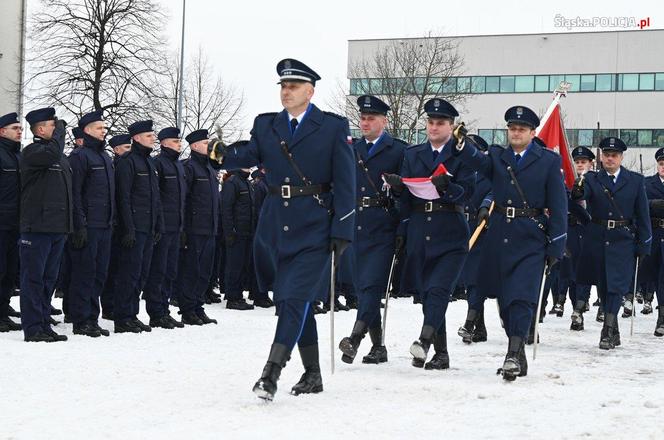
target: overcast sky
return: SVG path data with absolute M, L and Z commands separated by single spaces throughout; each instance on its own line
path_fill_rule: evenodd
M 418 37 L 432 30 L 449 35 L 464 35 L 551 32 L 568 32 L 553 25 L 557 13 L 567 18 L 581 18 L 625 16 L 640 19 L 650 17 L 651 28 L 664 28 L 664 3 L 639 0 L 589 3 L 576 0 L 558 0 L 551 2 L 528 2 L 509 0 L 488 2 L 470 1 L 452 2 L 411 0 L 357 1 L 298 2 L 258 1 L 249 0 L 231 1 L 187 0 L 185 57 L 190 57 L 200 45 L 217 71 L 227 83 L 231 83 L 245 92 L 244 125 L 248 131 L 256 113 L 280 110 L 275 64 L 281 59 L 289 57 L 301 60 L 319 73 L 323 79 L 317 84 L 314 102 L 325 110 L 339 80 L 346 81 L 347 55 L 347 40 L 356 39 Z M 179 46 L 182 6 L 182 0 L 156 0 L 167 9 L 171 21 L 163 26 L 174 50 Z M 574 30 L 611 30 L 599 28 Z

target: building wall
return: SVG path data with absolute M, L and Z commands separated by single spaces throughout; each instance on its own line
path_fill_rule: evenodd
M 0 115 L 8 113 L 13 111 L 17 111 L 20 104 L 17 90 L 20 79 L 20 55 L 22 36 L 21 24 L 22 20 L 22 16 L 23 0 L 2 0 L 2 13 L 0 13 Z
M 572 144 L 578 139 L 590 139 L 599 122 L 602 130 L 625 130 L 624 135 L 647 142 L 651 139 L 649 146 L 640 142 L 639 146 L 664 147 L 664 57 L 658 56 L 664 46 L 664 30 L 639 30 L 634 31 L 477 36 L 455 37 L 464 60 L 463 77 L 497 76 L 506 75 L 611 74 L 615 79 L 615 91 L 571 91 L 562 102 L 565 126 L 574 133 Z M 469 93 L 465 103 L 459 106 L 461 117 L 473 130 L 504 129 L 505 125 L 503 117 L 505 110 L 514 105 L 529 106 L 542 116 L 553 98 L 549 90 L 531 93 Z M 350 40 L 348 50 L 349 67 L 361 59 L 370 60 L 379 48 L 400 40 Z M 621 91 L 623 75 L 631 73 L 660 73 L 656 77 L 659 90 Z M 595 132 L 595 140 L 605 133 Z M 351 94 L 360 93 L 351 89 Z M 580 135 L 589 133 L 590 137 Z M 349 79 L 353 80 L 349 70 Z M 619 135 L 619 131 L 610 134 Z

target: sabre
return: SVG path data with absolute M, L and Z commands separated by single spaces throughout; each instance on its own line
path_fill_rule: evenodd
M 546 264 L 542 276 L 539 295 L 537 308 L 535 312 L 536 316 L 535 317 L 534 338 L 533 353 L 533 360 L 535 360 L 538 346 L 540 308 L 541 308 L 544 290 L 545 284 L 545 278 L 550 268 Z
M 487 223 L 487 220 L 482 220 L 478 225 L 472 235 L 469 241 L 469 251 L 472 249 L 479 236 L 485 227 Z M 492 201 L 490 206 L 489 209 L 489 216 L 490 216 L 493 210 L 495 205 L 495 201 Z
M 393 273 L 397 260 L 397 253 L 395 252 L 393 256 L 388 277 L 388 281 L 386 290 L 385 295 L 385 305 L 383 313 L 382 328 L 381 341 L 381 345 L 384 346 L 385 344 L 385 340 L 386 320 L 388 308 L 389 298 L 390 297 L 389 293 L 393 275 Z
M 335 251 L 333 250 L 331 254 L 330 284 L 330 328 L 330 339 L 331 369 L 331 374 L 334 374 L 335 370 L 335 353 L 334 324 L 335 302 Z

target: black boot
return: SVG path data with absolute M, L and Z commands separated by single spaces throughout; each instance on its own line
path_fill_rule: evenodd
M 359 346 L 367 331 L 366 323 L 362 321 L 356 321 L 352 330 L 350 337 L 346 337 L 341 340 L 339 344 L 339 349 L 343 352 L 342 361 L 349 364 L 352 364 L 357 353 Z
M 219 322 L 215 319 L 213 319 L 209 317 L 208 316 L 205 312 L 206 311 L 201 311 L 196 313 L 198 317 L 202 322 L 204 324 L 216 324 Z
M 204 325 L 203 321 L 198 317 L 196 313 L 192 312 L 187 312 L 189 313 L 183 313 L 182 316 L 182 324 L 189 325 L 201 326 Z
M 614 322 L 616 322 L 616 316 L 613 314 L 607 313 L 604 318 L 603 327 L 601 331 L 601 338 L 599 344 L 599 349 L 607 350 L 615 348 L 614 339 Z
M 73 333 L 77 335 L 82 335 L 94 338 L 101 336 L 101 332 L 95 327 L 86 322 L 82 324 L 73 326 Z
M 467 344 L 472 343 L 474 329 L 475 327 L 475 321 L 477 317 L 477 311 L 473 309 L 468 309 L 466 318 L 465 322 L 463 326 L 459 328 L 457 334 L 461 337 L 463 342 Z
M 596 319 L 597 322 L 604 322 L 605 316 L 604 312 L 601 306 L 602 305 L 600 305 L 597 312 Z
M 487 332 L 484 319 L 484 309 L 477 315 L 475 322 L 475 328 L 473 332 L 472 338 L 472 342 L 476 343 L 479 342 L 487 342 Z
M 382 343 L 382 328 L 379 326 L 368 330 L 372 342 L 372 346 L 369 353 L 362 358 L 362 363 L 369 364 L 375 364 L 384 363 L 388 361 L 387 352 L 386 347 Z
M 132 321 L 135 327 L 139 328 L 142 332 L 151 332 L 152 328 L 148 325 L 144 323 L 137 318 L 133 318 Z
M 558 295 L 556 299 L 553 309 L 554 315 L 555 313 L 557 317 L 562 317 L 564 313 L 564 304 L 566 299 L 566 295 Z
M 7 316 L 10 317 L 20 318 L 21 317 L 21 313 L 17 311 L 10 305 L 9 304 L 8 309 Z
M 357 310 L 358 306 L 357 296 L 347 296 L 346 299 L 346 306 L 350 308 L 348 309 L 352 309 Z
M 176 328 L 172 321 L 168 319 L 167 315 L 150 319 L 149 323 L 150 327 L 155 328 L 172 329 Z
M 653 312 L 652 303 L 653 298 L 654 294 L 653 292 L 647 292 L 644 294 L 644 298 L 643 307 L 641 313 L 644 314 L 650 314 Z
M 570 326 L 570 330 L 576 331 L 580 331 L 584 330 L 584 320 L 583 315 L 586 305 L 585 301 L 577 300 L 571 318 L 572 321 Z
M 419 340 L 413 342 L 410 348 L 410 352 L 413 357 L 412 365 L 418 368 L 422 368 L 426 360 L 429 349 L 433 341 L 435 330 L 431 325 L 423 325 L 419 339 Z
M 13 321 L 8 317 L 4 318 L 0 318 L 0 332 L 20 331 L 22 329 L 21 325 Z
M 253 392 L 260 398 L 265 400 L 272 401 L 277 390 L 277 384 L 281 371 L 288 360 L 290 353 L 287 347 L 282 344 L 272 344 L 269 356 L 260 378 L 253 387 Z
M 431 360 L 425 364 L 424 368 L 427 370 L 441 370 L 449 368 L 449 355 L 447 350 L 447 346 L 446 331 L 441 334 L 435 334 L 434 341 L 433 345 L 435 350 L 435 353 Z
M 523 338 L 516 336 L 509 336 L 508 349 L 504 363 L 502 368 L 498 370 L 498 374 L 502 374 L 503 379 L 507 381 L 514 381 L 521 373 L 521 363 L 519 358 L 521 350 L 524 350 L 524 343 Z
M 664 336 L 664 306 L 660 305 L 658 309 L 658 319 L 656 324 L 656 328 L 653 336 L 660 337 Z
M 633 294 L 630 294 L 626 295 L 625 300 L 623 306 L 623 310 L 622 317 L 624 318 L 631 317 L 632 314 L 634 310 L 634 296 Z
M 532 320 L 526 342 L 526 345 L 530 345 L 534 344 L 535 340 L 535 319 Z M 540 337 L 538 332 L 537 339 L 538 344 L 540 341 Z
M 525 351 L 525 345 L 521 345 L 521 349 L 520 349 L 518 358 L 520 367 L 520 371 L 518 375 L 519 377 L 523 377 L 527 375 L 528 367 L 527 359 Z
M 298 347 L 305 371 L 298 383 L 294 385 L 291 391 L 291 394 L 296 396 L 301 394 L 318 393 L 323 392 L 323 385 L 319 362 L 319 356 L 318 345 L 314 344 L 306 347 Z

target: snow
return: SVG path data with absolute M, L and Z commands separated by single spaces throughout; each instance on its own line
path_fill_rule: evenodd
M 663 340 L 653 336 L 657 313 L 636 316 L 634 337 L 629 336 L 629 319 L 620 319 L 623 346 L 608 352 L 598 350 L 600 323 L 595 322 L 596 307 L 586 314 L 586 331 L 569 332 L 571 307 L 568 301 L 563 319 L 548 314 L 540 328 L 542 341 L 536 361 L 532 361 L 532 348 L 528 348 L 529 375 L 507 384 L 495 372 L 504 359 L 506 344 L 493 300 L 486 304 L 489 342 L 465 346 L 455 332 L 465 317 L 466 302 L 452 302 L 446 314 L 451 370 L 427 371 L 410 366 L 409 344 L 419 335 L 422 310 L 408 299 L 391 299 L 387 341 L 390 362 L 380 365 L 363 365 L 361 359 L 371 345 L 367 336 L 353 365 L 343 364 L 336 349 L 336 374 L 330 376 L 329 315 L 317 316 L 325 392 L 318 395 L 291 396 L 287 393 L 303 372 L 297 350 L 282 375 L 274 402 L 261 402 L 251 391 L 267 357 L 276 321 L 272 310 L 230 311 L 217 304 L 205 307 L 208 315 L 219 320 L 221 324 L 172 330 L 154 329 L 150 334 L 125 334 L 95 339 L 72 335 L 71 324 L 59 324 L 55 330 L 70 336 L 68 343 L 24 343 L 22 332 L 0 333 L 0 356 L 2 360 L 0 418 L 0 439 L 94 439 L 117 438 L 130 439 L 345 438 L 425 438 L 502 439 L 517 436 L 524 438 L 601 438 L 662 439 L 664 435 L 661 413 L 664 409 L 663 374 L 664 367 Z M 355 312 L 336 312 L 336 343 L 351 331 Z M 101 320 L 101 325 L 112 330 L 112 323 Z M 17 309 L 18 297 L 11 302 Z

